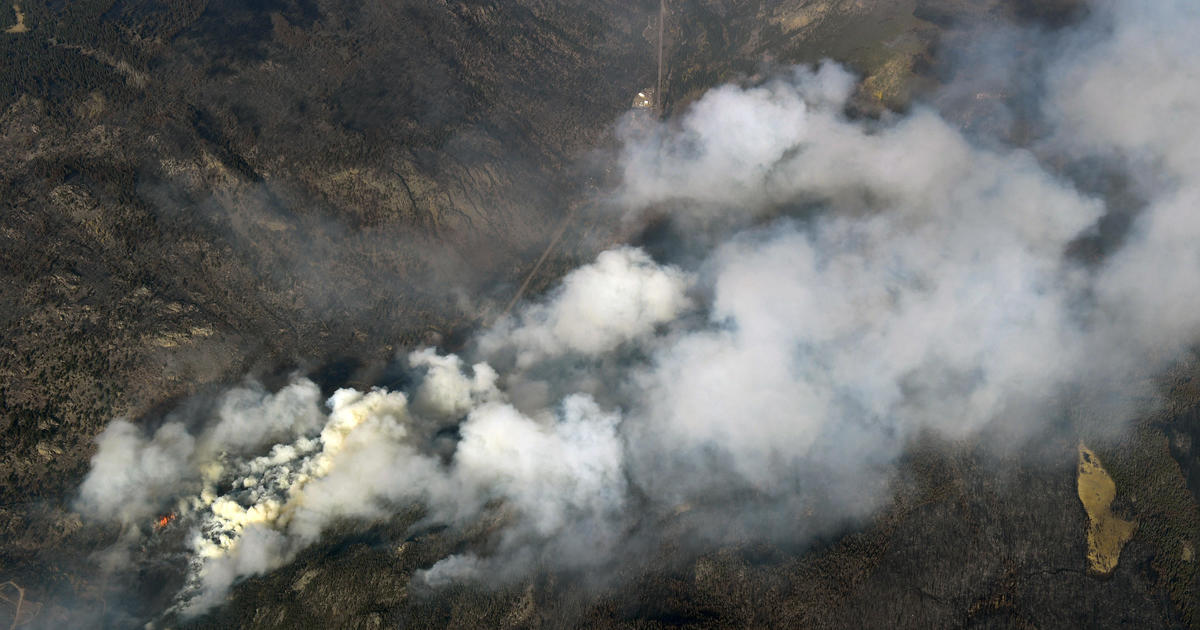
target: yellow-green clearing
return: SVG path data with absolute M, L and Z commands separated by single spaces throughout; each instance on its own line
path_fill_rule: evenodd
M 1111 574 L 1117 566 L 1121 550 L 1133 534 L 1136 524 L 1122 519 L 1111 512 L 1111 505 L 1116 496 L 1116 486 L 1096 455 L 1081 442 L 1079 448 L 1077 487 L 1079 497 L 1089 517 L 1089 526 L 1087 534 L 1088 552 L 1087 556 L 1091 570 L 1101 575 Z

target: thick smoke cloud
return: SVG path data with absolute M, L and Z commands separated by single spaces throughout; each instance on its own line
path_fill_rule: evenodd
M 149 438 L 143 437 L 141 429 L 124 420 L 114 420 L 98 438 L 99 449 L 92 461 L 92 468 L 81 488 L 77 507 L 84 512 L 108 519 L 116 519 L 126 523 L 147 519 L 166 501 L 179 491 L 179 483 L 190 473 L 186 463 L 194 450 L 195 440 L 180 423 L 170 423 L 163 426 Z
M 1200 5 L 1182 1 L 1169 1 L 1143 6 L 1121 3 L 1104 6 L 1095 19 L 1112 32 L 1097 43 L 1079 34 L 1067 54 L 1053 69 L 1048 111 L 1059 133 L 1055 140 L 1077 154 L 1096 154 L 1123 162 L 1138 191 L 1147 201 L 1131 232 L 1128 243 L 1110 259 L 1097 283 L 1097 297 L 1115 320 L 1119 335 L 1133 335 L 1128 344 L 1167 353 L 1173 347 L 1196 338 L 1200 321 L 1195 315 L 1200 304 L 1200 249 L 1196 245 L 1200 227 L 1200 103 L 1200 55 L 1190 35 L 1200 20 Z
M 274 394 L 252 385 L 229 392 L 204 423 L 168 423 L 149 435 L 120 420 L 106 430 L 79 498 L 81 512 L 134 524 L 170 507 L 193 529 L 191 579 L 177 602 L 185 614 L 216 605 L 235 580 L 281 566 L 340 519 L 379 519 L 415 503 L 424 506 L 423 524 L 464 525 L 498 510 L 505 514 L 489 552 L 450 555 L 414 577 L 430 585 L 511 576 L 536 563 L 579 568 L 604 565 L 633 534 L 653 536 L 643 515 L 694 514 L 711 536 L 732 520 L 739 536 L 768 535 L 777 521 L 798 537 L 863 516 L 887 500 L 888 473 L 910 440 L 927 431 L 956 440 L 999 429 L 1013 440 L 1044 430 L 1066 394 L 1105 390 L 1128 396 L 1132 373 L 1159 368 L 1200 335 L 1200 205 L 1200 76 L 1200 54 L 1188 40 L 1200 27 L 1200 10 L 1185 2 L 1097 5 L 1084 25 L 1054 37 L 1055 61 L 1028 80 L 1048 86 L 1038 111 L 1048 132 L 1026 149 L 975 141 L 935 110 L 924 108 L 878 121 L 851 120 L 845 113 L 856 79 L 834 63 L 802 69 L 755 86 L 716 88 L 674 122 L 627 125 L 619 203 L 633 218 L 650 209 L 680 226 L 678 249 L 695 252 L 671 264 L 632 247 L 615 248 L 566 276 L 559 288 L 482 332 L 461 357 L 423 348 L 404 357 L 414 382 L 402 391 L 342 389 L 321 405 L 315 385 L 301 378 Z M 1070 256 L 1072 245 L 1093 235 L 1108 208 L 1106 199 L 1082 192 L 1044 157 L 1101 161 L 1124 173 L 1144 203 L 1120 245 L 1093 262 Z M 1098 427 L 1119 428 L 1126 410 L 1110 408 L 1091 419 Z
M 625 126 L 625 132 L 643 137 L 627 138 L 622 162 L 624 177 L 622 200 L 626 207 L 636 208 L 669 200 L 690 200 L 704 202 L 686 208 L 687 212 L 752 212 L 763 208 L 764 201 L 775 194 L 765 187 L 775 169 L 806 137 L 812 135 L 819 118 L 843 105 L 855 86 L 855 77 L 839 66 L 825 63 L 816 73 L 800 67 L 790 76 L 748 89 L 730 85 L 714 89 L 689 109 L 678 125 L 660 125 L 646 132 L 640 125 Z
M 644 251 L 626 247 L 602 252 L 594 263 L 569 273 L 548 302 L 528 306 L 483 335 L 480 340 L 480 352 L 486 356 L 494 356 L 507 349 L 515 350 L 517 367 L 527 367 L 539 361 L 568 354 L 596 355 L 613 350 L 623 343 L 652 332 L 654 327 L 673 320 L 690 306 L 686 291 L 690 279 L 676 268 L 658 266 Z
M 402 392 L 342 390 L 330 397 L 328 419 L 316 437 L 300 435 L 291 444 L 278 444 L 264 456 L 232 464 L 222 478 L 233 479 L 232 490 L 217 497 L 211 484 L 200 491 L 199 499 L 180 509 L 198 515 L 198 534 L 192 543 L 195 554 L 193 578 L 184 595 L 182 612 L 202 611 L 216 602 L 237 577 L 260 573 L 280 566 L 337 520 L 378 518 L 405 504 L 420 500 L 430 511 L 427 522 L 457 524 L 482 513 L 486 504 L 501 499 L 517 523 L 499 543 L 502 550 L 530 540 L 568 535 L 573 527 L 610 529 L 622 511 L 625 495 L 622 468 L 623 451 L 616 432 L 618 416 L 603 411 L 586 395 L 569 396 L 545 418 L 531 419 L 503 401 L 501 393 L 493 388 L 459 426 L 461 437 L 448 464 L 419 447 L 429 442 L 418 435 L 432 420 L 414 414 Z M 431 568 L 430 581 L 435 584 L 481 563 L 478 558 L 460 557 Z M 441 388 L 444 397 L 435 401 L 427 388 L 421 390 L 432 409 L 452 408 L 463 389 Z M 475 375 L 487 374 L 485 366 L 477 366 Z M 428 353 L 418 353 L 420 361 L 430 358 Z
M 253 384 L 226 392 L 193 438 L 180 421 L 167 424 L 148 439 L 128 422 L 116 421 L 100 439 L 100 449 L 81 491 L 80 510 L 105 518 L 119 515 L 130 525 L 172 509 L 194 522 L 192 574 L 179 602 L 180 613 L 200 612 L 216 604 L 237 577 L 261 573 L 280 566 L 337 520 L 378 518 L 415 501 L 427 506 L 426 523 L 460 524 L 479 516 L 488 504 L 501 501 L 514 524 L 502 533 L 497 549 L 508 555 L 505 570 L 512 571 L 523 546 L 533 541 L 586 539 L 592 551 L 614 542 L 627 497 L 624 474 L 624 447 L 618 434 L 619 415 L 581 392 L 562 396 L 553 406 L 528 414 L 515 408 L 498 385 L 498 373 L 483 361 L 468 368 L 460 358 L 426 349 L 409 354 L 406 361 L 419 379 L 410 395 L 400 391 L 340 389 L 321 406 L 317 385 L 300 377 L 274 395 Z M 655 265 L 643 252 L 618 248 L 570 274 L 548 302 L 525 306 L 500 326 L 511 334 L 497 345 L 500 351 L 516 351 L 520 363 L 570 353 L 589 357 L 650 334 L 689 305 L 686 276 L 677 269 Z M 474 575 L 490 562 L 470 555 L 448 558 L 426 573 L 430 585 Z M 438 446 L 443 428 L 456 427 L 458 436 L 447 462 Z
M 641 376 L 645 409 L 665 453 L 692 457 L 685 449 L 727 451 L 737 473 L 760 486 L 779 476 L 779 467 L 814 450 L 843 453 L 847 443 L 865 455 L 902 446 L 905 436 L 926 425 L 956 437 L 968 434 L 1022 400 L 1041 399 L 1071 378 L 1081 339 L 1068 305 L 1085 282 L 1062 258 L 1067 245 L 1100 217 L 1102 206 L 1049 176 L 1027 152 L 993 153 L 972 148 L 954 128 L 930 112 L 918 112 L 882 130 L 869 130 L 844 118 L 837 107 L 805 106 L 803 124 L 768 169 L 748 158 L 742 171 L 710 170 L 707 159 L 670 169 L 685 212 L 729 202 L 687 185 L 691 180 L 727 181 L 759 191 L 757 198 L 744 194 L 742 211 L 764 213 L 780 202 L 801 197 L 820 200 L 824 211 L 804 221 L 782 220 L 736 235 L 716 250 L 706 263 L 712 279 L 708 329 L 671 339 Z M 798 102 L 808 84 L 845 84 L 829 77 L 845 72 L 829 65 L 814 77 L 803 70 L 799 79 L 719 98 L 742 116 L 772 118 L 781 94 L 792 89 Z M 698 106 L 683 123 L 683 134 L 710 140 L 688 143 L 700 155 L 737 152 L 739 143 L 719 144 L 725 116 Z

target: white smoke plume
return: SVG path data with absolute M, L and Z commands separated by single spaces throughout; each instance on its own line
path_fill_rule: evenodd
M 167 423 L 149 438 L 143 436 L 141 429 L 127 421 L 118 419 L 112 422 L 98 438 L 99 449 L 92 461 L 92 468 L 81 488 L 77 507 L 82 511 L 104 518 L 130 523 L 148 519 L 178 492 L 180 482 L 190 473 L 187 463 L 194 449 L 195 440 L 180 423 Z
M 1197 315 L 1200 299 L 1200 248 L 1196 247 L 1200 231 L 1200 75 L 1200 54 L 1191 38 L 1200 19 L 1200 5 L 1182 0 L 1170 0 L 1143 6 L 1132 3 L 1105 3 L 1095 20 L 1112 32 L 1098 43 L 1079 34 L 1063 60 L 1051 70 L 1051 93 L 1047 107 L 1059 133 L 1055 139 L 1076 153 L 1095 154 L 1123 161 L 1147 202 L 1126 243 L 1109 261 L 1096 283 L 1097 298 L 1114 320 L 1115 332 L 1132 347 L 1170 353 L 1172 347 L 1195 340 L 1200 331 Z
M 214 606 L 236 579 L 280 567 L 339 519 L 379 519 L 413 503 L 425 506 L 425 522 L 461 526 L 500 506 L 508 512 L 492 552 L 450 555 L 417 576 L 431 586 L 490 576 L 544 560 L 576 567 L 603 564 L 641 523 L 637 514 L 726 509 L 723 519 L 746 522 L 763 514 L 728 506 L 729 497 L 752 496 L 801 536 L 828 524 L 863 516 L 886 500 L 887 473 L 911 438 L 927 430 L 956 440 L 994 429 L 1014 438 L 1042 431 L 1064 392 L 1123 388 L 1134 372 L 1157 369 L 1200 335 L 1200 67 L 1200 51 L 1189 40 L 1200 28 L 1200 10 L 1191 2 L 1110 2 L 1097 4 L 1085 24 L 1059 36 L 1057 60 L 1038 78 L 1048 86 L 1041 112 L 1052 131 L 1029 148 L 982 146 L 931 108 L 869 122 L 844 114 L 856 79 L 834 63 L 800 69 L 757 86 L 716 88 L 675 121 L 627 133 L 619 201 L 633 216 L 651 206 L 683 225 L 680 246 L 718 244 L 682 266 L 657 262 L 643 250 L 620 246 L 566 276 L 558 289 L 481 333 L 463 358 L 420 349 L 405 358 L 417 379 L 406 391 L 340 389 L 320 408 L 316 386 L 301 378 L 273 395 L 253 386 L 232 391 L 197 430 L 170 422 L 149 436 L 119 420 L 104 433 L 79 500 L 81 511 L 134 524 L 173 503 L 194 533 L 191 579 L 178 604 L 188 614 Z M 1045 156 L 1118 163 L 1146 202 L 1122 243 L 1097 262 L 1083 263 L 1067 255 L 1072 244 L 1095 234 L 1106 200 L 1079 191 Z M 1119 410 L 1094 419 L 1119 428 Z
M 504 320 L 480 337 L 480 352 L 486 356 L 493 356 L 509 348 L 515 351 L 517 367 L 528 367 L 539 361 L 560 356 L 569 352 L 584 355 L 597 355 L 614 350 L 621 344 L 651 333 L 657 326 L 673 320 L 691 305 L 685 293 L 691 280 L 677 268 L 659 266 L 644 252 L 633 248 L 623 247 L 601 253 L 595 262 L 569 273 L 548 302 L 526 306 L 513 317 Z
M 625 494 L 622 473 L 622 449 L 616 433 L 617 415 L 603 412 L 588 396 L 578 395 L 564 399 L 558 413 L 534 420 L 497 399 L 472 408 L 460 428 L 461 438 L 451 462 L 445 463 L 419 449 L 423 441 L 412 438 L 428 420 L 413 414 L 403 393 L 375 390 L 365 393 L 343 388 L 330 398 L 327 423 L 316 436 L 300 436 L 291 444 L 277 444 L 267 455 L 241 462 L 223 477 L 233 479 L 232 490 L 218 497 L 208 485 L 185 511 L 198 519 L 193 578 L 183 598 L 184 612 L 202 611 L 216 602 L 237 577 L 261 573 L 288 561 L 295 552 L 316 540 L 328 525 L 338 519 L 380 517 L 408 503 L 419 500 L 429 507 L 431 521 L 453 523 L 479 515 L 488 501 L 503 500 L 520 524 L 505 534 L 516 544 L 522 535 L 549 539 L 581 526 L 605 526 L 620 514 Z M 451 396 L 435 404 L 448 406 L 456 402 Z

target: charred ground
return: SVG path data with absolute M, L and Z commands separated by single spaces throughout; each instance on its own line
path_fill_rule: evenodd
M 421 343 L 453 343 L 505 305 L 571 209 L 612 178 L 592 157 L 635 92 L 654 83 L 658 2 L 336 3 L 322 1 L 86 2 L 21 2 L 27 32 L 0 34 L 0 413 L 0 580 L 13 580 L 44 607 L 30 624 L 61 627 L 86 621 L 120 627 L 152 615 L 178 587 L 177 557 L 116 583 L 98 582 L 90 554 L 108 545 L 120 532 L 80 521 L 69 506 L 104 424 L 119 415 L 152 425 L 175 403 L 256 373 L 267 379 L 296 368 L 316 371 L 326 384 L 387 382 L 394 351 Z M 1097 449 L 1119 488 L 1115 510 L 1140 524 L 1112 578 L 1087 575 L 1084 512 L 1074 494 L 1074 441 L 1049 442 L 1045 453 L 996 463 L 967 443 L 916 449 L 906 461 L 895 507 L 844 535 L 804 549 L 762 543 L 716 549 L 665 546 L 594 598 L 587 582 L 549 574 L 497 591 L 463 588 L 429 593 L 409 588 L 408 576 L 444 554 L 487 539 L 487 522 L 471 532 L 406 532 L 416 513 L 363 529 L 348 526 L 280 571 L 241 583 L 228 606 L 197 622 L 198 627 L 695 626 L 1180 626 L 1198 624 L 1197 411 L 1192 364 L 1163 381 L 1173 405 L 1138 425 L 1127 441 Z M 680 0 L 667 19 L 666 112 L 678 111 L 708 87 L 789 63 L 836 57 L 864 73 L 858 115 L 905 106 L 912 94 L 952 73 L 937 54 L 977 20 L 1042 21 L 1050 28 L 1073 19 L 1078 3 L 751 1 Z M 586 218 L 568 224 L 563 241 L 530 283 L 535 293 L 613 237 L 616 228 Z M 963 124 L 981 124 L 988 112 L 963 108 Z M 16 13 L 4 11 L 0 28 L 16 24 Z

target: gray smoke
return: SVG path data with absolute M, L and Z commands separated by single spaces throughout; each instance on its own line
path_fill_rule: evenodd
M 198 430 L 169 423 L 148 437 L 121 420 L 105 431 L 78 504 L 82 512 L 133 523 L 170 506 L 193 528 L 191 579 L 178 604 L 188 614 L 214 606 L 237 579 L 280 567 L 339 519 L 380 519 L 416 502 L 427 508 L 426 523 L 462 526 L 491 513 L 502 523 L 492 552 L 447 556 L 416 577 L 433 586 L 464 580 L 498 580 L 540 563 L 582 568 L 608 563 L 649 514 L 690 514 L 741 536 L 763 535 L 781 522 L 798 538 L 867 515 L 887 500 L 888 472 L 909 441 L 926 431 L 955 440 L 991 431 L 1014 443 L 1045 429 L 1068 393 L 1108 391 L 1115 400 L 1138 393 L 1127 384 L 1164 366 L 1200 334 L 1200 76 L 1200 51 L 1189 40 L 1200 28 L 1200 8 L 1191 2 L 1101 2 L 1081 26 L 1053 37 L 1053 60 L 1026 81 L 1047 86 L 1037 112 L 1048 131 L 1027 149 L 974 140 L 932 108 L 866 122 L 845 116 L 856 78 L 834 63 L 798 69 L 755 86 L 715 88 L 674 122 L 626 124 L 619 203 L 629 219 L 666 213 L 681 235 L 674 265 L 631 247 L 615 248 L 566 276 L 557 289 L 481 333 L 463 357 L 422 349 L 404 357 L 416 379 L 407 391 L 340 389 L 321 407 L 313 384 L 301 378 L 273 395 L 254 385 L 232 391 Z M 1097 160 L 1123 172 L 1144 202 L 1120 244 L 1090 263 L 1069 256 L 1072 244 L 1093 237 L 1109 206 L 1048 165 L 1047 155 L 1061 161 Z M 1117 405 L 1094 413 L 1092 429 L 1118 430 L 1127 410 Z

